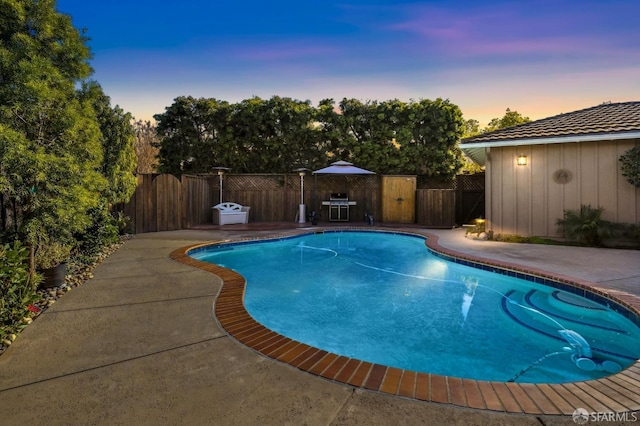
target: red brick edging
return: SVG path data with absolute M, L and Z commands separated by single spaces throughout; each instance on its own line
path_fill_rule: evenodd
M 196 260 L 188 255 L 189 250 L 217 243 L 207 243 L 177 249 L 170 254 L 171 258 L 184 264 L 208 271 L 220 277 L 223 283 L 215 302 L 215 313 L 220 324 L 228 334 L 252 349 L 268 357 L 321 377 L 355 387 L 418 400 L 455 405 L 463 407 L 512 413 L 538 415 L 572 415 L 577 408 L 582 408 L 591 413 L 622 413 L 640 410 L 640 365 L 639 361 L 619 373 L 601 379 L 561 384 L 537 384 L 473 380 L 405 370 L 367 362 L 334 354 L 296 341 L 272 331 L 253 319 L 244 307 L 245 278 L 234 271 L 212 264 Z M 613 300 L 640 315 L 640 298 L 624 292 L 600 287 L 594 283 L 557 275 L 511 263 L 495 261 L 456 252 L 438 245 L 438 236 L 423 232 L 411 232 L 427 237 L 426 244 L 433 251 L 448 256 L 559 281 L 595 293 Z M 310 231 L 293 231 L 284 236 L 303 234 Z M 273 238 L 273 236 L 250 239 L 257 240 Z M 344 228 L 341 230 L 355 230 L 363 228 Z

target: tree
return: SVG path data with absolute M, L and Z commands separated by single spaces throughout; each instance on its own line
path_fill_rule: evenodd
M 261 157 L 265 172 L 287 172 L 297 166 L 313 167 L 314 160 L 320 154 L 317 144 L 317 137 L 318 133 L 313 124 L 316 112 L 309 102 L 274 96 L 265 102 L 267 124 L 272 130 L 272 137 L 268 139 L 268 151 L 263 153 Z
M 149 121 L 136 120 L 132 123 L 135 133 L 135 152 L 137 159 L 137 164 L 136 173 L 140 174 L 147 173 L 153 173 L 157 166 L 157 158 L 159 154 L 159 148 L 158 150 L 159 140 L 157 133 L 156 126 Z
M 94 81 L 83 83 L 80 93 L 81 99 L 92 106 L 96 116 L 101 133 L 101 142 L 103 154 L 100 170 L 102 174 L 108 181 L 108 185 L 104 193 L 107 203 L 127 202 L 134 192 L 137 185 L 137 180 L 133 174 L 136 167 L 136 159 L 134 147 L 135 136 L 134 129 L 131 124 L 132 118 L 130 113 L 125 113 L 119 106 L 111 107 L 109 98 L 103 91 L 100 85 Z
M 416 174 L 442 180 L 447 180 L 454 177 L 462 165 L 461 154 L 458 144 L 464 130 L 464 121 L 459 107 L 448 100 L 438 99 L 433 101 L 425 100 L 410 103 L 408 113 L 408 125 L 411 135 L 411 139 L 404 150 L 404 154 L 411 162 L 407 168 L 406 173 Z
M 204 98 L 196 99 L 190 96 L 176 98 L 171 106 L 167 107 L 165 113 L 153 116 L 157 123 L 157 130 L 160 141 L 158 145 L 159 151 L 159 158 L 158 171 L 165 173 L 169 173 L 179 176 L 184 172 L 201 173 L 211 172 L 211 168 L 216 165 L 224 164 L 229 154 L 226 144 L 227 140 L 226 134 L 228 130 L 226 125 L 230 110 L 227 102 Z
M 313 125 L 316 113 L 309 101 L 302 101 L 274 96 L 268 100 L 255 97 L 231 105 L 225 135 L 225 160 L 221 164 L 227 166 L 240 173 L 279 173 L 288 172 L 297 167 L 313 167 L 319 154 L 317 143 L 318 139 L 318 132 Z
M 92 108 L 80 100 L 75 88 L 77 83 L 89 77 L 92 71 L 88 62 L 91 56 L 86 37 L 72 26 L 70 17 L 56 12 L 54 0 L 0 0 L 0 117 L 0 152 L 2 165 L 3 203 L 13 205 L 13 236 L 33 243 L 52 238 L 62 241 L 71 241 L 73 232 L 85 228 L 91 222 L 84 213 L 98 203 L 100 193 L 106 188 L 106 180 L 99 172 L 103 157 L 99 127 Z
M 381 102 L 373 101 L 362 102 L 355 99 L 343 99 L 339 106 L 339 112 L 332 111 L 332 100 L 324 100 L 320 106 L 321 114 L 319 119 L 324 138 L 330 144 L 330 152 L 333 157 L 357 163 L 361 167 L 385 174 L 401 173 L 426 175 L 433 178 L 448 179 L 456 174 L 461 164 L 461 153 L 457 145 L 463 130 L 463 122 L 461 113 L 458 107 L 442 99 L 405 102 L 394 100 Z
M 463 138 L 467 138 L 478 134 L 481 132 L 479 126 L 479 121 L 474 119 L 468 119 L 470 120 L 465 120 L 464 125 L 464 127 Z
M 512 111 L 507 107 L 505 114 L 502 118 L 493 118 L 485 128 L 483 131 L 485 132 L 492 131 L 513 126 L 532 121 L 527 117 L 523 116 L 516 111 Z
M 403 103 L 397 100 L 380 103 L 376 101 L 368 101 L 364 103 L 358 100 L 345 98 L 339 104 L 340 112 L 339 119 L 343 122 L 341 126 L 343 132 L 342 137 L 333 148 L 332 152 L 338 158 L 351 161 L 366 169 L 374 170 L 379 173 L 390 173 L 398 164 L 399 156 L 398 149 L 394 142 L 399 123 L 399 115 L 404 107 Z
M 629 183 L 637 187 L 640 187 L 640 146 L 635 146 L 629 150 L 624 153 L 619 159 L 621 163 L 621 171 L 622 175 L 626 178 Z
M 308 101 L 300 101 L 275 96 L 268 100 L 255 97 L 233 104 L 213 99 L 195 99 L 191 97 L 178 97 L 165 112 L 154 117 L 158 123 L 160 171 L 179 175 L 184 172 L 207 173 L 215 166 L 230 167 L 235 173 L 278 173 L 287 172 L 298 166 L 312 167 L 319 154 L 318 133 L 313 124 L 316 112 Z
M 331 158 L 338 159 L 350 159 L 350 154 L 347 148 L 349 144 L 345 143 L 344 139 L 352 137 L 349 133 L 348 125 L 336 108 L 334 99 L 324 99 L 320 101 L 316 110 L 315 120 L 317 124 L 316 129 L 318 133 L 316 142 L 320 153 L 318 160 L 320 167 L 325 167 Z
M 455 175 L 461 165 L 461 151 L 456 147 L 465 126 L 459 108 L 446 100 L 424 101 L 406 103 L 396 100 L 382 102 L 372 101 L 362 102 L 355 99 L 342 99 L 337 110 L 332 99 L 323 99 L 315 109 L 308 102 L 274 96 L 269 101 L 256 97 L 231 105 L 212 99 L 177 98 L 164 114 L 156 115 L 160 138 L 160 171 L 178 174 L 186 172 L 210 172 L 213 165 L 229 167 L 238 173 L 279 173 L 291 171 L 295 167 L 319 168 L 325 166 L 329 159 L 344 159 L 380 173 L 413 173 L 446 179 Z

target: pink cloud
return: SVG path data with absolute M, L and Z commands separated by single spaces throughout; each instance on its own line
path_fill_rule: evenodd
M 412 5 L 399 9 L 397 22 L 384 26 L 386 30 L 394 32 L 404 32 L 417 37 L 411 45 L 433 51 L 442 52 L 449 56 L 472 56 L 527 54 L 545 54 L 591 52 L 602 44 L 597 37 L 586 31 L 572 31 L 568 24 L 562 20 L 562 16 L 548 16 L 545 20 L 508 10 L 458 11 L 447 10 L 425 5 Z

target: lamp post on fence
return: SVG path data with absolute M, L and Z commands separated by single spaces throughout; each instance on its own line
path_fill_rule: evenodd
M 223 177 L 224 173 L 230 170 L 230 168 L 218 166 L 217 167 L 213 167 L 213 170 L 217 171 L 217 173 L 219 177 L 219 203 L 223 203 Z
M 301 187 L 301 201 L 299 205 L 298 216 L 298 223 L 306 223 L 306 207 L 304 203 L 304 177 L 308 169 L 304 168 L 298 168 L 293 171 L 298 172 L 300 177 Z

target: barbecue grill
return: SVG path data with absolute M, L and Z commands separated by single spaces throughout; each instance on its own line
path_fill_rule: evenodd
M 329 221 L 349 221 L 349 212 L 350 206 L 355 206 L 357 202 L 353 201 L 349 201 L 348 195 L 345 193 L 331 193 L 329 201 L 323 201 L 322 204 L 328 206 L 329 212 Z

